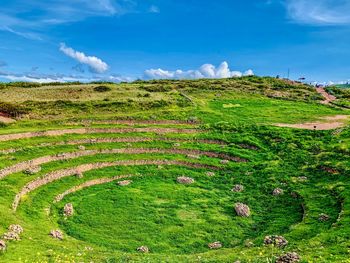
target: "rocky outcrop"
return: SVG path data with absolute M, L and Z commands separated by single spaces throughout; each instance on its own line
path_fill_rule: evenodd
M 218 249 L 222 248 L 222 243 L 218 241 L 215 242 L 207 244 L 209 245 L 207 246 L 211 249 Z
M 249 206 L 245 204 L 241 203 L 236 203 L 234 207 L 234 209 L 237 215 L 241 217 L 249 217 L 251 213 L 250 210 Z
M 118 185 L 121 186 L 126 186 L 131 184 L 132 182 L 132 180 L 125 180 L 117 182 Z
M 66 204 L 65 205 L 63 211 L 64 216 L 69 217 L 73 216 L 74 212 L 73 204 L 69 203 L 68 203 Z
M 149 248 L 146 246 L 141 246 L 137 248 L 137 251 L 141 253 L 149 253 Z
M 326 214 L 323 213 L 319 215 L 319 221 L 324 222 L 328 221 L 330 218 L 330 216 Z
M 269 236 L 266 236 L 264 239 L 264 244 L 267 245 L 273 245 L 280 248 L 285 248 L 283 247 L 287 246 L 288 242 L 283 236 L 273 235 Z
M 194 183 L 195 181 L 194 179 L 189 177 L 181 176 L 182 177 L 178 177 L 177 180 L 178 183 L 187 185 L 190 184 Z
M 11 224 L 13 225 L 10 225 L 8 229 L 9 231 L 17 234 L 18 235 L 19 235 L 24 231 L 22 227 L 21 226 L 16 224 Z
M 206 174 L 208 177 L 212 177 L 216 175 L 215 174 L 214 172 L 206 172 Z
M 0 251 L 5 251 L 7 247 L 5 241 L 4 240 L 0 240 Z
M 272 194 L 275 196 L 283 195 L 284 191 L 284 190 L 280 188 L 277 188 L 273 190 Z
M 63 240 L 63 233 L 59 230 L 51 230 L 50 233 L 51 236 L 56 239 Z
M 32 166 L 34 167 L 30 167 L 24 171 L 24 173 L 29 175 L 33 175 L 40 172 L 41 171 L 41 167 L 39 166 Z
M 287 253 L 283 255 L 282 255 L 278 258 L 277 259 L 276 263 L 295 263 L 300 261 L 300 257 L 297 253 L 293 252 L 289 252 Z
M 7 233 L 3 234 L 2 238 L 5 240 L 17 241 L 21 239 L 20 238 L 19 234 L 15 233 L 16 232 L 8 231 L 10 232 L 5 232 Z
M 231 190 L 233 192 L 240 192 L 244 191 L 244 186 L 239 184 L 235 185 Z

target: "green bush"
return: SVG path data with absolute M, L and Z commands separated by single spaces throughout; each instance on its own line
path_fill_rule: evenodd
M 7 115 L 11 117 L 17 117 L 21 115 L 26 113 L 26 109 L 25 111 L 21 106 L 5 102 L 0 102 L 0 112 Z
M 97 92 L 107 92 L 112 90 L 110 87 L 106 86 L 98 86 L 94 88 L 94 91 Z

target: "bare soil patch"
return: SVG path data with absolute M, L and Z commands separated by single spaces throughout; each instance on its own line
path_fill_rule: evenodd
M 160 134 L 175 133 L 192 134 L 196 134 L 202 131 L 198 129 L 192 129 L 170 128 L 80 128 L 78 129 L 73 129 L 51 130 L 35 132 L 29 132 L 13 134 L 6 134 L 0 135 L 0 141 L 7 141 L 37 137 L 48 136 L 60 136 L 70 134 L 93 134 L 100 133 L 104 134 L 113 133 L 153 133 Z
M 311 122 L 295 124 L 287 124 L 281 123 L 275 124 L 275 126 L 282 127 L 296 128 L 300 129 L 315 130 L 330 130 L 340 128 L 346 126 L 347 122 L 350 118 L 349 117 L 350 115 L 336 115 L 334 116 L 328 116 L 320 118 L 320 121 Z
M 13 123 L 17 121 L 16 120 L 11 118 L 7 115 L 1 112 L 0 113 L 0 122 L 7 124 Z

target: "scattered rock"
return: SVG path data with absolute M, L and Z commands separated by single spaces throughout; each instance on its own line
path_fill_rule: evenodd
M 59 230 L 51 230 L 50 234 L 53 238 L 61 240 L 63 239 L 63 233 Z
M 272 193 L 274 196 L 278 196 L 283 194 L 284 192 L 284 190 L 280 188 L 275 188 L 277 189 L 274 189 Z
M 0 240 L 0 251 L 5 251 L 6 249 L 6 244 L 4 240 Z
M 273 235 L 271 236 L 266 236 L 264 239 L 264 244 L 267 245 L 272 245 L 276 246 L 280 248 L 287 246 L 288 242 L 283 236 Z
M 132 183 L 132 181 L 130 180 L 123 180 L 125 181 L 120 181 L 116 183 L 120 186 L 126 186 Z
M 285 254 L 280 256 L 277 260 L 276 263 L 295 263 L 300 261 L 300 257 L 297 253 L 293 252 L 289 252 Z
M 196 117 L 189 117 L 187 121 L 189 123 L 193 124 L 198 123 L 198 118 Z
M 84 177 L 83 173 L 80 171 L 76 171 L 75 174 L 76 177 L 80 179 Z
M 244 246 L 249 248 L 254 247 L 254 243 L 250 240 L 245 240 L 244 245 Z
M 200 159 L 200 156 L 199 155 L 189 154 L 188 153 L 187 158 L 192 159 L 198 159 L 196 160 Z
M 178 177 L 177 180 L 178 183 L 183 184 L 191 184 L 195 182 L 196 181 L 192 178 L 183 176 L 182 177 Z
M 323 213 L 319 215 L 319 221 L 324 222 L 328 221 L 330 218 L 330 216 L 326 214 Z
M 86 147 L 82 145 L 79 145 L 78 148 L 80 150 L 86 150 Z
M 16 241 L 20 240 L 20 237 L 17 233 L 10 231 L 6 233 L 1 237 L 6 240 L 11 240 Z
M 305 176 L 300 176 L 299 178 L 298 176 L 298 181 L 303 182 L 307 181 L 309 179 Z
M 64 216 L 68 217 L 73 216 L 74 212 L 74 209 L 72 204 L 70 203 L 66 203 L 68 204 L 65 204 L 63 212 L 64 212 Z
M 206 172 L 206 175 L 210 177 L 216 176 L 215 175 L 215 173 L 213 172 Z
M 299 196 L 299 194 L 295 192 L 291 192 L 291 196 L 294 198 L 298 198 Z
M 224 164 L 224 165 L 229 163 L 229 160 L 222 160 L 221 159 L 220 164 Z
M 322 166 L 321 168 L 322 170 L 331 174 L 338 174 L 339 172 L 335 169 L 330 167 Z
M 86 249 L 84 250 L 89 251 L 93 251 L 93 248 L 89 246 L 88 246 L 84 248 Z
M 231 191 L 234 192 L 242 192 L 244 190 L 244 186 L 239 184 L 238 184 L 234 186 Z
M 138 251 L 142 253 L 149 253 L 149 248 L 146 246 L 140 246 L 142 247 L 138 247 L 137 250 Z
M 218 249 L 222 248 L 222 243 L 218 241 L 215 242 L 207 244 L 209 245 L 207 246 L 211 249 Z
M 243 217 L 249 217 L 250 215 L 250 209 L 248 205 L 241 203 L 236 203 L 234 208 L 237 215 Z
M 40 172 L 41 171 L 41 167 L 39 166 L 33 166 L 35 167 L 31 167 L 25 170 L 24 173 L 28 175 L 33 175 Z
M 24 231 L 22 227 L 20 225 L 12 224 L 14 225 L 10 225 L 8 229 L 9 231 L 15 233 L 19 235 Z

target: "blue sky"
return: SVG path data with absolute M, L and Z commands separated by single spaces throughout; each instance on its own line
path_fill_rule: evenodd
M 99 79 L 117 81 L 141 78 L 180 78 L 227 77 L 253 74 L 274 76 L 279 75 L 286 77 L 289 67 L 292 78 L 306 77 L 309 81 L 338 82 L 350 80 L 350 1 L 346 0 L 203 0 L 50 0 L 43 1 L 33 0 L 2 0 L 0 8 L 0 80 L 56 81 L 91 80 Z

